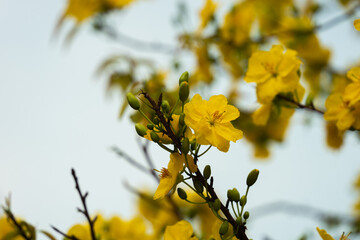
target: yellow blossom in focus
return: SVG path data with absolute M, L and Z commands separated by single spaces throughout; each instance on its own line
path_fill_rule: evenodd
M 257 83 L 257 93 L 258 101 L 263 104 L 271 102 L 278 93 L 285 92 L 290 92 L 294 90 L 298 87 L 299 80 L 299 76 L 297 72 L 299 69 L 301 62 L 296 56 L 297 52 L 289 49 L 283 54 L 284 48 L 279 45 L 274 45 L 270 51 L 257 51 L 250 57 L 248 70 L 244 79 L 247 82 L 253 82 Z
M 220 151 L 227 152 L 230 145 L 230 141 L 236 142 L 238 140 L 243 137 L 243 132 L 232 125 L 231 122 L 240 116 L 240 112 L 236 107 L 229 105 L 226 97 L 222 95 L 218 95 L 210 97 L 209 101 L 203 100 L 199 94 L 196 94 L 191 100 L 190 102 L 186 103 L 184 108 L 185 118 L 185 124 L 194 130 L 196 141 L 202 145 L 212 145 L 218 148 Z
M 217 7 L 217 3 L 216 3 L 211 0 L 206 0 L 206 2 L 204 6 L 200 12 L 200 18 L 201 22 L 199 28 L 199 30 L 203 30 L 207 25 L 209 21 L 213 18 L 215 11 Z
M 164 235 L 164 240 L 196 240 L 198 239 L 195 235 L 194 237 L 193 229 L 190 223 L 184 220 L 178 222 L 174 225 L 166 227 Z
M 319 229 L 318 227 L 316 228 L 320 236 L 323 240 L 335 240 L 332 236 L 327 233 L 326 230 L 322 229 Z M 343 235 L 345 234 L 343 233 L 339 240 L 351 240 L 348 238 L 349 234 L 347 236 Z
M 153 198 L 155 200 L 163 197 L 170 192 L 170 191 L 174 186 L 176 184 L 176 180 L 179 173 L 183 168 L 184 164 L 186 163 L 185 159 L 185 155 L 181 155 L 178 153 L 172 153 L 170 156 L 170 160 L 167 168 L 162 168 L 161 171 L 160 178 L 160 182 L 156 191 Z M 186 157 L 191 172 L 196 172 L 198 167 L 194 164 L 194 160 L 191 155 L 187 155 Z
M 354 19 L 354 26 L 357 31 L 360 31 L 360 19 L 356 19 L 355 21 Z

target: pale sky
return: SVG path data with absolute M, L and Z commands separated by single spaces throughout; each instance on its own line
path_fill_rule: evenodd
M 62 41 L 69 24 L 55 41 L 51 41 L 51 35 L 66 1 L 22 1 L 0 0 L 0 28 L 2 32 L 0 39 L 0 124 L 0 199 L 2 204 L 11 191 L 13 211 L 41 229 L 50 230 L 50 224 L 64 230 L 85 219 L 75 210 L 80 204 L 70 173 L 71 166 L 76 169 L 82 188 L 89 191 L 89 207 L 92 212 L 101 212 L 108 216 L 115 214 L 128 218 L 135 214 L 134 196 L 123 187 L 124 180 L 140 188 L 156 188 L 155 182 L 117 157 L 109 148 L 114 145 L 126 150 L 131 155 L 143 162 L 137 146 L 135 131 L 127 118 L 117 119 L 120 97 L 114 93 L 110 99 L 105 92 L 105 79 L 96 77 L 95 70 L 106 57 L 118 53 L 155 58 L 158 66 L 164 69 L 169 68 L 171 57 L 155 53 L 134 51 L 93 33 L 88 26 L 82 29 L 69 48 L 63 47 Z M 343 148 L 339 151 L 332 151 L 325 144 L 324 122 L 321 117 L 299 111 L 294 117 L 284 145 L 274 145 L 271 159 L 264 161 L 253 160 L 251 147 L 243 140 L 231 145 L 230 151 L 225 154 L 213 148 L 199 164 L 202 169 L 207 164 L 212 165 L 216 188 L 224 200 L 227 189 L 237 187 L 243 194 L 247 173 L 256 167 L 260 170 L 259 180 L 251 191 L 248 200 L 248 210 L 273 201 L 286 201 L 305 204 L 335 213 L 349 214 L 356 196 L 352 190 L 352 183 L 359 172 L 359 139 L 352 133 L 348 134 Z M 171 18 L 175 11 L 175 1 L 160 0 L 138 2 L 124 12 L 120 20 L 121 32 L 140 39 L 172 44 L 176 37 L 171 29 Z M 267 235 L 273 239 L 294 239 L 304 232 L 314 232 L 318 223 L 310 219 L 280 213 L 249 221 L 249 236 L 255 239 L 263 239 Z M 355 33 L 351 22 L 345 22 L 320 34 L 323 43 L 334 49 L 335 66 L 343 67 L 352 62 L 357 62 L 360 55 L 359 36 Z M 157 169 L 166 166 L 169 156 L 152 144 L 151 149 Z M 340 9 L 331 6 L 323 16 L 324 20 L 338 15 Z M 203 1 L 191 3 L 194 27 L 196 14 Z M 304 125 L 304 119 L 308 116 L 313 116 L 311 125 Z M 348 229 L 335 229 L 337 236 Z

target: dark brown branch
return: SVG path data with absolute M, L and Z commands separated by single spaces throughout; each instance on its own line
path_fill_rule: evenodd
M 315 112 L 322 114 L 324 114 L 324 111 L 322 111 L 318 109 L 315 108 L 314 105 L 309 105 L 309 106 L 299 103 L 292 99 L 288 98 L 287 97 L 280 94 L 276 96 L 278 97 L 277 98 L 284 100 L 290 103 L 295 105 L 297 108 L 302 109 L 303 109 Z
M 30 240 L 33 238 L 30 236 L 28 236 L 26 232 L 18 221 L 17 221 L 10 208 L 10 201 L 8 198 L 6 201 L 6 207 L 2 207 L 7 217 L 9 222 L 13 225 L 22 237 L 26 240 Z
M 82 193 L 79 184 L 78 179 L 76 175 L 76 173 L 74 169 L 71 169 L 71 173 L 74 179 L 75 183 L 75 187 L 80 197 L 83 207 L 83 209 L 78 208 L 78 211 L 82 213 L 86 218 L 89 224 L 90 228 L 91 238 L 92 240 L 96 240 L 96 237 L 94 227 L 95 222 L 97 218 L 98 217 L 94 217 L 92 220 L 91 218 L 87 208 L 86 199 L 88 195 L 88 192 L 85 192 L 85 194 Z
M 148 151 L 149 141 L 146 141 L 145 144 L 141 144 L 139 140 L 139 145 L 141 146 L 142 152 L 147 163 L 150 169 L 150 172 L 153 177 L 159 182 L 160 180 L 158 176 L 154 170 L 155 169 L 155 165 L 154 165 L 152 160 L 150 156 Z
M 60 230 L 53 226 L 51 226 L 53 230 L 54 230 L 60 234 L 64 237 L 71 240 L 81 240 L 79 239 L 73 235 L 70 236 L 66 234 Z

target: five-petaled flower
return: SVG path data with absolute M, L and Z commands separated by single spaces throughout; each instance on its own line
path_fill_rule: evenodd
M 230 146 L 229 142 L 231 141 L 235 142 L 243 136 L 243 132 L 232 125 L 231 122 L 240 116 L 240 112 L 236 107 L 229 105 L 225 96 L 221 95 L 217 95 L 210 97 L 209 101 L 203 100 L 199 94 L 196 94 L 191 101 L 186 104 L 184 108 L 185 118 L 185 124 L 194 130 L 196 141 L 198 144 L 205 145 L 212 145 L 218 148 L 220 151 L 227 152 Z

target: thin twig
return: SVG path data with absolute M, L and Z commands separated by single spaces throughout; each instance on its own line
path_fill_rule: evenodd
M 141 171 L 145 172 L 143 173 L 151 174 L 153 177 L 153 169 L 149 169 L 146 167 L 137 162 L 137 161 L 123 151 L 117 147 L 116 148 L 115 146 L 111 148 L 118 156 L 122 158 L 130 164 Z M 156 175 L 155 173 L 155 178 L 158 179 Z
M 279 94 L 278 96 L 277 94 L 277 97 L 288 102 L 293 104 L 296 105 L 297 108 L 302 109 L 313 111 L 321 114 L 324 114 L 324 111 L 322 111 L 318 109 L 317 109 L 312 105 L 308 106 L 295 101 L 295 100 L 288 98 L 285 96 Z
M 79 240 L 78 238 L 73 235 L 70 235 L 72 236 L 66 234 L 57 228 L 51 225 L 52 229 L 59 233 L 60 234 L 64 237 L 71 240 Z
M 142 144 L 139 140 L 138 143 L 142 150 L 142 152 L 147 163 L 150 169 L 150 171 L 151 175 L 155 178 L 158 183 L 160 180 L 158 176 L 154 170 L 155 168 L 155 166 L 149 154 L 148 149 L 149 145 L 149 141 L 146 141 L 145 144 Z
M 87 208 L 86 199 L 88 195 L 88 192 L 85 192 L 85 194 L 82 193 L 79 184 L 78 179 L 75 171 L 72 167 L 71 172 L 75 182 L 75 187 L 80 197 L 83 207 L 83 209 L 78 208 L 78 211 L 82 213 L 86 218 L 89 224 L 90 228 L 91 238 L 92 240 L 96 240 L 96 237 L 94 227 L 95 222 L 97 218 L 98 217 L 94 217 L 92 220 L 91 218 Z

